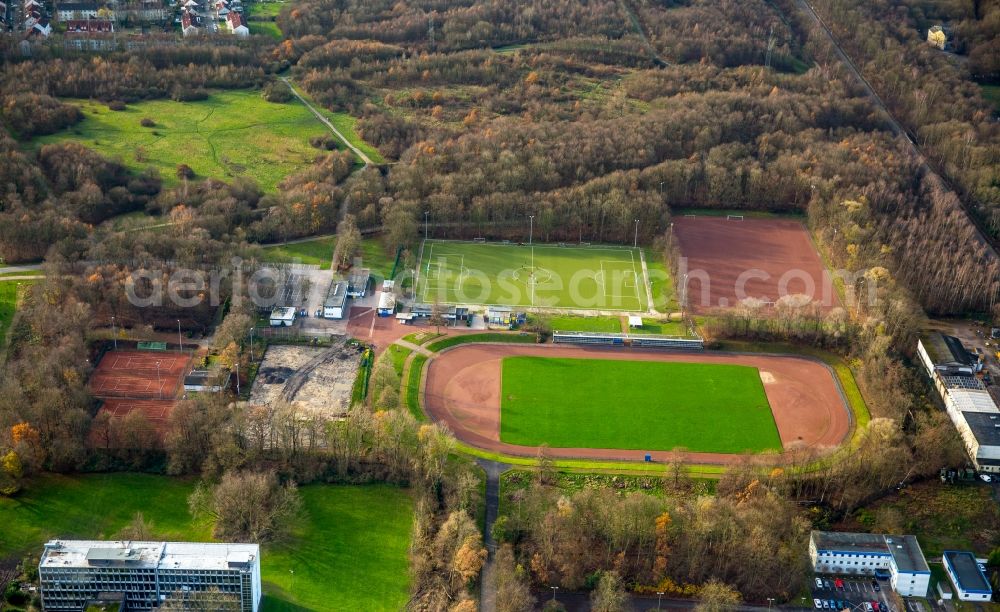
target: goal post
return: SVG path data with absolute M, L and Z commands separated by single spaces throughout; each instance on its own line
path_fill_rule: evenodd
M 744 220 L 744 216 L 742 215 L 727 215 L 727 220 L 736 221 L 742 221 Z

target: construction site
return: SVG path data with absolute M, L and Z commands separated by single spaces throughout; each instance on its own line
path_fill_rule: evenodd
M 360 367 L 361 359 L 361 349 L 348 343 L 331 347 L 321 348 L 303 346 L 271 345 L 267 350 L 252 387 L 249 402 L 250 406 L 276 406 L 286 404 L 298 409 L 305 416 L 339 417 L 346 413 L 350 406 L 352 388 Z

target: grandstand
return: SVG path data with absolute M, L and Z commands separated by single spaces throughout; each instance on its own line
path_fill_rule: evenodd
M 647 348 L 662 348 L 678 350 L 701 350 L 705 347 L 703 339 L 697 336 L 674 336 L 643 334 L 634 335 L 619 333 L 553 331 L 553 343 L 560 344 L 623 346 Z

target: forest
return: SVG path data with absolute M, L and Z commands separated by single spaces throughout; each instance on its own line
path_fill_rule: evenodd
M 789 0 L 708 1 L 303 0 L 283 8 L 277 19 L 284 40 L 204 41 L 91 56 L 41 44 L 26 58 L 6 36 L 0 44 L 0 252 L 3 263 L 45 261 L 46 280 L 28 291 L 12 328 L 0 380 L 0 450 L 20 459 L 22 480 L 42 471 L 141 470 L 222 480 L 229 472 L 273 469 L 281 482 L 392 482 L 411 486 L 417 498 L 411 610 L 469 610 L 484 549 L 476 527 L 480 480 L 467 460 L 456 460 L 451 436 L 399 409 L 398 379 L 377 363 L 371 402 L 339 424 L 304 420 L 284 409 L 243 412 L 224 402 L 182 401 L 159 446 L 140 419 L 95 419 L 96 403 L 85 383 L 112 318 L 138 336 L 180 325 L 193 335 L 215 331 L 215 349 L 248 367 L 246 335 L 254 314 L 222 305 L 239 289 L 224 281 L 222 304 L 138 309 L 125 298 L 132 271 L 224 268 L 238 256 L 250 270 L 261 261 L 261 244 L 338 231 L 375 233 L 391 253 L 402 246 L 411 265 L 426 215 L 435 238 L 525 239 L 532 214 L 536 240 L 631 243 L 635 218 L 641 221 L 638 239 L 675 265 L 669 220 L 690 208 L 794 214 L 806 221 L 827 264 L 859 274 L 849 293 L 860 295 L 877 286 L 874 301 L 852 301 L 830 313 L 806 308 L 774 315 L 749 302 L 705 321 L 708 341 L 788 342 L 832 351 L 851 365 L 873 419 L 859 427 L 853 454 L 817 468 L 808 452 L 791 469 L 762 472 L 749 464 L 731 469 L 708 497 L 672 465 L 664 477 L 668 495 L 560 490 L 544 456 L 496 534 L 499 609 L 524 610 L 531 584 L 591 589 L 609 599 L 622 590 L 761 602 L 767 596 L 795 597 L 805 578 L 804 537 L 909 479 L 932 478 L 940 467 L 962 464 L 965 454 L 949 420 L 930 402 L 926 384 L 908 364 L 927 314 L 999 316 L 1000 267 L 962 207 L 1000 234 L 997 126 L 977 89 L 964 73 L 922 42 L 917 29 L 940 14 L 916 0 L 897 10 L 887 2 L 816 0 L 816 8 L 955 192 L 933 180 L 841 65 L 828 41 Z M 318 104 L 357 117 L 357 129 L 390 163 L 361 168 L 349 153 L 317 141 L 315 158 L 266 195 L 252 180 L 198 180 L 178 166 L 180 185 L 166 189 L 157 171 L 130 172 L 123 162 L 70 143 L 32 147 L 32 137 L 71 129 L 82 118 L 71 98 L 98 100 L 112 110 L 145 99 L 193 100 L 217 89 L 256 90 L 276 103 L 288 102 L 277 75 L 289 77 Z M 957 6 L 945 11 L 961 23 L 976 78 L 991 79 L 986 19 Z M 151 216 L 158 227 L 121 232 L 114 223 L 127 213 Z M 747 573 L 747 558 L 768 559 L 769 572 Z

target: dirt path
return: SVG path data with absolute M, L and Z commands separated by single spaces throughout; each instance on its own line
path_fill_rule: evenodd
M 289 88 L 292 94 L 314 114 L 318 120 L 328 127 L 328 129 L 332 132 L 367 166 L 373 165 L 372 161 L 366 154 L 353 144 L 323 115 L 297 91 L 288 78 L 282 76 L 281 79 Z
M 844 402 L 838 382 L 824 364 L 806 358 L 791 356 L 714 353 L 688 353 L 548 345 L 495 345 L 473 344 L 457 347 L 443 353 L 429 363 L 424 401 L 425 408 L 432 418 L 448 425 L 460 440 L 486 450 L 517 456 L 535 456 L 538 448 L 505 443 L 500 440 L 500 379 L 502 358 L 520 355 L 729 364 L 753 366 L 759 369 L 785 451 L 808 448 L 825 450 L 835 448 L 848 437 L 851 427 L 850 409 Z M 560 458 L 643 461 L 647 451 L 637 450 L 570 448 L 550 448 L 549 455 Z M 741 455 L 689 452 L 654 451 L 649 453 L 655 461 L 668 461 L 679 457 L 689 462 L 723 464 L 732 463 L 741 459 Z

